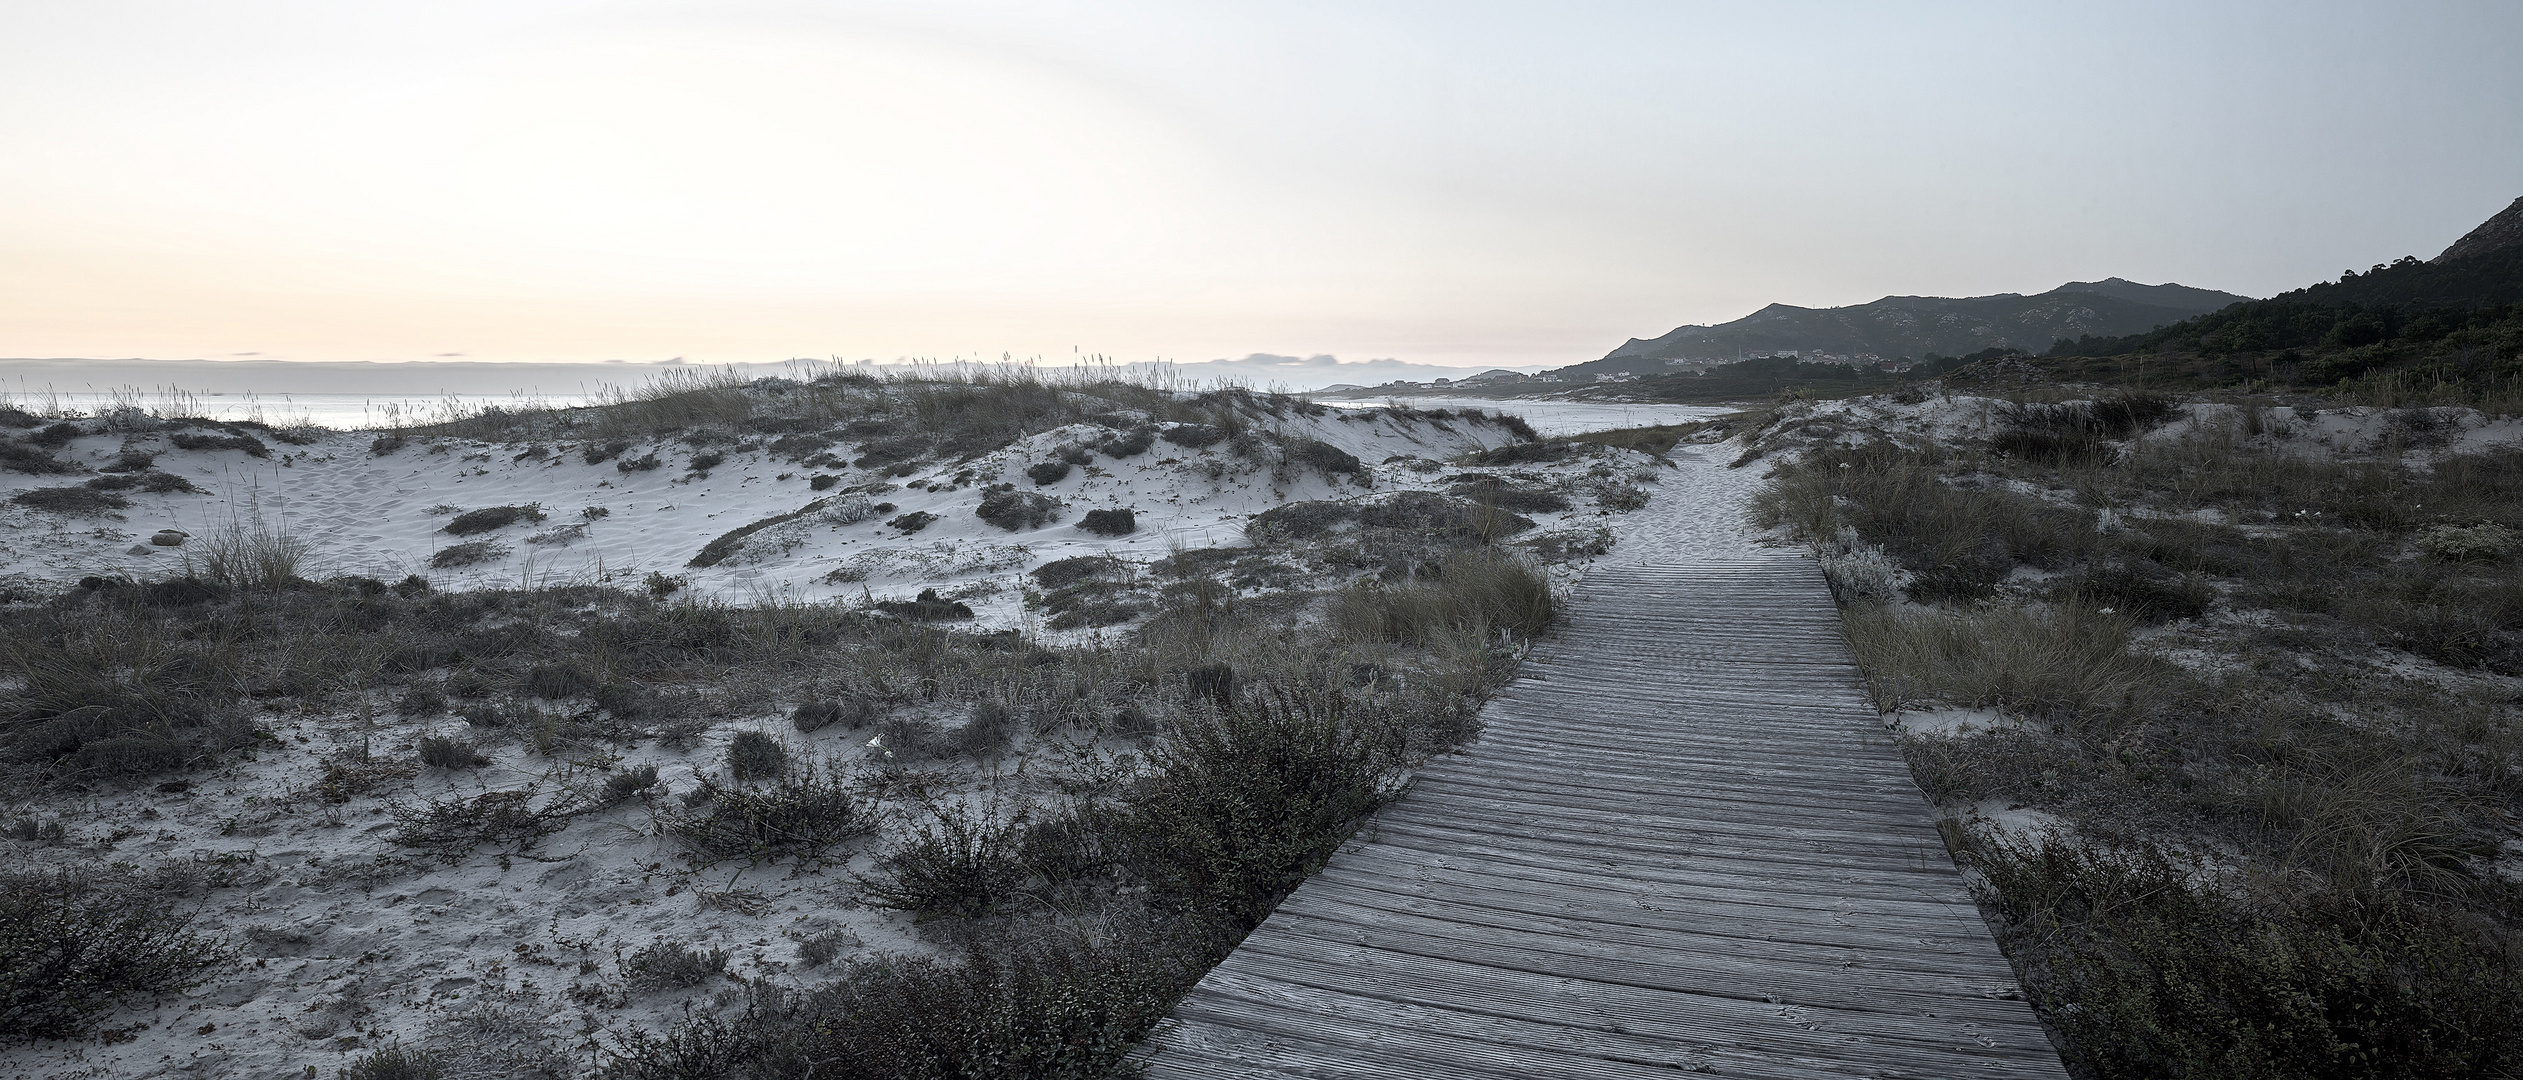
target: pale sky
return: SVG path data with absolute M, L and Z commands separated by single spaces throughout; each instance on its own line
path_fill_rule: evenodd
M 1481 367 L 1571 364 L 1683 323 L 1731 320 L 1772 301 L 1823 307 L 1896 294 L 2023 293 L 2110 275 L 2265 295 L 2406 254 L 2430 256 L 2523 191 L 2523 3 L 1754 4 L 1632 3 L 754 3 L 0 0 L 0 355 L 548 360 L 1106 356 L 1197 361 L 1259 353 Z

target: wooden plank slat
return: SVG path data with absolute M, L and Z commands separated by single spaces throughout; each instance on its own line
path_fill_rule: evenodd
M 1730 549 L 1725 560 L 1598 567 L 1574 594 L 1565 631 L 1528 659 L 1523 676 L 1484 708 L 1482 737 L 1423 768 L 1416 783 L 1198 984 L 1145 1054 L 1151 1076 L 1174 1080 L 1257 1077 L 1441 1080 L 1670 1076 L 1685 1071 L 1794 1080 L 1857 1077 L 2064 1078 L 2065 1072 L 1937 836 L 1933 818 L 1867 701 L 1816 568 L 1803 558 Z

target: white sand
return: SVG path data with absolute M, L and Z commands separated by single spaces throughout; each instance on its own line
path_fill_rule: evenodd
M 463 722 L 373 722 L 349 714 L 256 716 L 284 745 L 189 775 L 186 793 L 103 785 L 68 802 L 0 804 L 0 816 L 61 815 L 71 835 L 64 847 L 0 841 L 14 866 L 93 861 L 189 863 L 226 881 L 200 907 L 197 925 L 237 945 L 245 959 L 198 989 L 108 1015 L 124 1041 L 47 1042 L 0 1049 L 1 1077 L 328 1077 L 373 1047 L 553 1041 L 586 1063 L 627 1029 L 661 1030 L 736 983 L 636 996 L 619 1011 L 569 998 L 569 987 L 605 983 L 621 955 L 659 939 L 730 951 L 733 976 L 806 980 L 791 933 L 847 930 L 869 951 L 921 951 L 907 914 L 857 905 L 849 873 L 870 870 L 874 846 L 819 872 L 785 861 L 694 870 L 656 835 L 651 806 L 635 801 L 582 817 L 520 858 L 480 851 L 450 866 L 388 843 L 395 825 L 380 799 L 407 804 L 451 795 L 601 782 L 601 773 L 499 744 L 482 770 L 416 770 L 342 806 L 313 793 L 325 761 L 367 751 L 379 762 L 412 762 L 421 736 L 467 733 Z M 134 495 L 132 509 L 100 519 L 63 518 L 0 502 L 0 571 L 52 583 L 110 571 L 157 578 L 181 572 L 182 549 L 129 550 L 167 526 L 201 535 L 253 514 L 313 543 L 318 573 L 421 574 L 445 587 L 589 580 L 633 584 L 648 570 L 690 575 L 695 590 L 721 597 L 857 598 L 1006 581 L 1048 558 L 1103 551 L 1153 558 L 1169 547 L 1238 543 L 1243 520 L 1284 500 L 1365 495 L 1312 473 L 1274 490 L 1266 471 L 1210 481 L 1198 471 L 1205 456 L 1169 444 L 1044 488 L 1072 504 L 1061 524 L 1011 535 L 973 517 L 978 488 L 933 493 L 910 488 L 878 497 L 942 519 L 908 540 L 876 521 L 806 530 L 794 548 L 751 564 L 690 571 L 683 563 L 720 531 L 811 502 L 806 470 L 738 453 L 704 479 L 683 477 L 684 448 L 663 448 L 667 469 L 630 475 L 565 454 L 520 461 L 520 447 L 451 441 L 372 457 L 366 434 L 333 436 L 306 448 L 273 443 L 269 462 L 232 452 L 167 452 L 159 465 L 210 490 L 208 495 Z M 1744 543 L 1739 504 L 1760 470 L 1726 470 L 1734 449 L 1680 451 L 1678 468 L 1650 468 L 1635 454 L 1625 467 L 1662 479 L 1647 510 L 1610 516 L 1584 506 L 1544 520 L 1542 529 L 1604 525 L 1663 555 L 1732 551 Z M 1379 464 L 1398 454 L 1442 459 L 1505 441 L 1501 428 L 1460 423 L 1418 430 L 1333 416 L 1291 423 L 1291 433 L 1331 441 L 1375 466 L 1375 490 L 1433 484 L 1444 475 Z M 671 791 L 688 791 L 741 729 L 772 731 L 798 754 L 849 769 L 866 758 L 865 731 L 802 736 L 771 715 L 719 726 L 686 752 L 643 743 L 617 765 L 654 765 Z M 498 563 L 465 571 L 428 571 L 429 553 L 451 542 L 432 504 L 474 507 L 542 502 L 551 520 L 498 531 L 516 550 Z M 1108 541 L 1073 527 L 1086 508 L 1137 506 L 1142 533 Z M 986 460 L 1028 491 L 1020 470 L 1065 440 L 1054 431 Z M 523 537 L 574 521 L 585 506 L 609 508 L 575 545 L 528 545 Z M 821 583 L 830 569 L 870 550 L 894 554 L 864 585 Z M 985 625 L 1021 624 L 1020 589 L 973 599 Z M 66 456 L 101 464 L 125 445 L 118 435 L 79 438 Z M 0 494 L 81 479 L 0 474 Z M 1593 414 L 1610 427 L 1630 419 L 1618 406 Z

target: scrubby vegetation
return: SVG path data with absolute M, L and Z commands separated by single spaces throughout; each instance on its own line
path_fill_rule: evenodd
M 194 931 L 180 905 L 191 884 L 178 877 L 143 878 L 119 869 L 0 872 L 0 1044 L 29 1039 L 76 1037 L 90 1031 L 104 1012 L 129 998 L 182 991 L 206 979 L 230 954 L 220 943 Z
M 130 995 L 311 956 L 348 973 L 311 992 L 307 1015 L 261 1036 L 324 1048 L 351 1075 L 803 1076 L 1110 1076 L 1186 988 L 1396 791 L 1415 764 L 1471 735 L 1478 706 L 1556 613 L 1532 522 L 1511 508 L 1571 505 L 1534 472 L 1465 481 L 1460 495 L 1372 490 L 1368 466 L 1333 446 L 1286 438 L 1268 419 L 1325 412 L 1287 397 L 981 378 L 885 383 L 838 373 L 810 380 L 710 381 L 586 410 L 500 410 L 398 433 L 375 453 L 419 454 L 455 435 L 514 439 L 531 461 L 645 470 L 765 444 L 807 468 L 892 473 L 819 485 L 815 503 L 717 537 L 691 565 L 745 564 L 800 522 L 883 520 L 894 484 L 985 493 L 983 519 L 1017 531 L 1061 521 L 1060 501 L 966 460 L 1065 424 L 1049 460 L 1069 469 L 1152 452 L 1357 495 L 1280 513 L 1243 546 L 1002 565 L 996 595 L 969 582 L 808 605 L 768 595 L 731 607 L 646 566 L 606 583 L 467 589 L 413 575 L 325 578 L 325 561 L 257 518 L 182 544 L 183 574 L 152 582 L 108 576 L 0 605 L 0 773 L 32 793 L 164 800 L 163 820 L 123 835 L 28 816 L 1 841 L 64 863 L 171 858 L 202 866 L 228 921 L 190 937 L 177 906 L 140 904 L 183 978 L 125 979 Z M 285 925 L 263 905 L 343 890 L 416 925 L 439 907 L 502 907 L 480 930 L 514 953 L 429 997 L 441 1020 L 386 1036 L 367 1012 L 416 961 Z M 439 569 L 497 557 L 543 509 L 521 504 L 448 513 Z M 568 920 L 681 920 L 728 931 L 708 941 L 648 933 L 589 941 Z M 232 845 L 155 847 L 215 787 L 226 817 L 202 832 Z M 1023 592 L 1021 629 L 974 628 L 974 605 Z M 904 910 L 876 949 L 824 919 Z M 82 492 L 157 491 L 145 454 L 108 484 Z M 1087 533 L 1130 536 L 1136 511 L 1089 511 Z M 938 517 L 915 511 L 868 532 L 896 542 Z M 467 892 L 435 886 L 477 872 L 501 885 Z M 1465 412 L 1445 422 L 1514 425 Z
M 2523 457 L 2511 448 L 2429 452 L 2409 440 L 2449 421 L 2421 411 L 2381 416 L 2372 444 L 2315 446 L 2288 429 L 2307 414 L 2198 405 L 2200 420 L 2156 428 L 2182 408 L 2167 397 L 2105 395 L 2088 403 L 2023 401 L 2001 406 L 1984 438 L 1939 441 L 1836 428 L 1805 437 L 1806 453 L 1780 465 L 1758 508 L 1760 523 L 1786 525 L 1822 548 L 1856 653 L 1884 710 L 1992 708 L 2003 718 L 1982 730 L 1907 736 L 1904 746 L 1921 786 L 1942 808 L 1955 857 L 1976 874 L 2003 943 L 2079 1075 L 2109 1078 L 2183 1076 L 2503 1076 L 2523 1070 L 2523 1030 L 2502 1019 L 2523 1013 L 2523 726 L 2509 680 L 2523 671 L 2523 578 L 2506 541 L 2523 523 Z

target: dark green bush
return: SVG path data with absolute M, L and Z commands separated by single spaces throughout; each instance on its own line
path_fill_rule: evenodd
M 1129 508 L 1115 509 L 1100 509 L 1087 512 L 1078 526 L 1085 531 L 1099 535 L 1116 536 L 1128 535 L 1136 531 L 1135 512 Z
M 1308 698 L 1282 692 L 1248 697 L 1236 708 L 1195 710 L 1172 736 L 1148 753 L 1156 774 L 1126 796 L 1134 843 L 1133 862 L 1157 889 L 1188 904 L 1206 920 L 1235 934 L 1257 925 L 1282 896 L 1319 866 L 1364 817 L 1397 794 L 1402 775 L 1394 732 L 1385 718 L 1353 710 L 1339 694 Z
M 938 515 L 924 511 L 913 511 L 895 518 L 887 523 L 891 527 L 901 530 L 906 535 L 917 533 L 932 523 L 940 519 Z
M 763 732 L 747 730 L 736 733 L 725 756 L 731 776 L 739 782 L 778 777 L 786 772 L 790 759 L 789 751 L 778 740 Z
M 174 993 L 198 984 L 233 955 L 217 942 L 190 930 L 191 916 L 125 871 L 65 870 L 0 874 L 0 1043 L 43 1038 L 74 1038 L 90 1032 L 100 1014 L 134 996 Z
M 1558 462 L 1575 456 L 1584 451 L 1583 444 L 1568 440 L 1555 440 L 1548 442 L 1522 442 L 1472 454 L 1463 459 L 1468 464 L 1494 467 Z
M 864 697 L 852 697 L 845 700 L 810 702 L 798 706 L 791 714 L 791 724 L 800 732 L 810 733 L 837 723 L 851 729 L 862 727 L 875 720 L 882 711 L 876 702 Z
M 2106 1080 L 2161 1077 L 2330 1078 L 2505 1076 L 2523 1073 L 2523 971 L 2504 949 L 2438 914 L 2400 902 L 2320 904 L 2288 914 L 2265 914 L 2217 897 L 2194 869 L 2156 848 L 2125 846 L 2096 852 L 2055 840 L 2017 849 L 1982 849 L 1977 860 L 2020 947 L 2047 961 L 2047 973 L 2030 984 L 2034 1002 L 2068 1040 L 2072 1059 Z
M 2195 618 L 2204 615 L 2216 594 L 2202 576 L 2178 574 L 2157 563 L 2140 558 L 2120 557 L 2100 560 L 2065 586 L 2100 607 L 2111 608 L 2144 622 L 2155 623 Z
M 452 535 L 464 536 L 489 532 L 521 521 L 540 522 L 547 516 L 538 503 L 518 506 L 500 506 L 477 509 L 458 514 L 441 530 Z
M 874 1080 L 984 1080 L 1093 1080 L 1114 1075 L 1198 976 L 1199 943 L 1157 928 L 1108 939 L 1086 941 L 1065 937 L 974 949 L 959 960 L 893 956 L 850 963 L 837 981 L 813 991 L 790 991 L 756 982 L 747 1009 L 731 1017 L 702 1015 L 661 1036 L 633 1033 L 600 1075 L 605 1080 L 688 1080 L 692 1078 L 841 1076 Z
M 1152 446 L 1156 433 L 1152 426 L 1140 425 L 1132 428 L 1126 432 L 1112 436 L 1097 445 L 1098 451 L 1116 459 L 1132 457 L 1145 452 Z
M 69 515 L 91 515 L 130 507 L 129 500 L 116 493 L 85 487 L 52 487 L 31 489 L 14 494 L 10 501 L 33 509 Z
M 933 810 L 932 819 L 915 834 L 878 859 L 875 876 L 858 880 L 866 897 L 877 906 L 919 912 L 923 918 L 937 916 L 978 917 L 1015 894 L 1031 875 L 1019 857 L 1018 835 L 993 814 L 977 814 L 967 809 L 949 807 Z
M 12 439 L 0 438 L 0 469 L 32 475 L 73 474 L 84 471 L 80 465 L 58 458 L 45 448 Z
M 991 699 L 977 703 L 966 721 L 955 729 L 953 740 L 957 751 L 970 756 L 989 756 L 998 754 L 1014 740 L 1022 726 L 1022 715 L 1002 701 Z
M 1025 474 L 1039 486 L 1055 483 L 1067 477 L 1072 467 L 1068 462 L 1053 460 L 1034 464 L 1025 470 Z
M 1165 441 L 1189 448 L 1203 448 L 1225 440 L 1228 436 L 1227 432 L 1219 428 L 1201 424 L 1179 424 L 1166 429 L 1159 434 Z
M 1367 467 L 1354 455 L 1322 441 L 1310 439 L 1298 439 L 1287 444 L 1288 456 L 1297 463 L 1314 468 L 1333 476 L 1367 473 Z
M 168 734 L 139 733 L 108 737 L 87 742 L 59 760 L 59 767 L 69 774 L 115 776 L 134 775 L 180 768 L 191 760 L 194 750 L 187 742 Z
M 685 988 L 699 986 L 723 975 L 729 958 L 727 951 L 716 947 L 702 953 L 679 942 L 653 941 L 623 959 L 621 966 L 627 981 L 635 988 L 645 990 Z
M 611 773 L 605 781 L 605 797 L 610 804 L 622 802 L 654 787 L 658 781 L 658 772 L 655 765 L 651 764 L 634 769 L 625 769 Z
M 189 451 L 204 450 L 238 450 L 256 458 L 267 458 L 271 455 L 267 445 L 250 435 L 241 432 L 225 435 L 205 435 L 193 432 L 178 432 L 169 436 L 169 440 L 176 448 Z
M 502 844 L 521 850 L 531 847 L 536 841 L 567 826 L 571 819 L 589 808 L 580 798 L 564 795 L 535 806 L 536 788 L 487 792 L 471 798 L 453 796 L 415 806 L 390 805 L 388 809 L 399 825 L 393 843 L 427 851 L 453 864 L 482 844 Z
M 341 1073 L 343 1080 L 443 1080 L 446 1074 L 445 1065 L 436 1054 L 423 1050 L 407 1050 L 398 1046 L 379 1050 L 362 1056 Z
M 491 540 L 477 540 L 451 545 L 433 553 L 430 564 L 435 569 L 450 569 L 466 567 L 503 558 L 512 550 L 507 546 Z
M 617 471 L 626 474 L 637 472 L 653 471 L 661 467 L 662 463 L 656 454 L 652 452 L 636 459 L 624 458 L 616 462 Z
M 706 783 L 700 793 L 709 799 L 706 811 L 668 822 L 667 828 L 695 858 L 706 861 L 737 857 L 760 858 L 791 854 L 818 856 L 827 849 L 872 832 L 875 824 L 865 818 L 841 781 L 811 769 L 793 769 L 771 785 L 727 789 Z
M 687 466 L 690 472 L 706 475 L 711 470 L 724 463 L 727 455 L 716 451 L 708 451 L 692 455 Z
M 445 737 L 429 736 L 418 741 L 418 756 L 424 765 L 432 768 L 451 769 L 473 768 L 488 764 L 488 759 L 479 753 L 472 744 Z
M 947 600 L 939 596 L 934 588 L 924 588 L 915 599 L 909 601 L 879 600 L 874 606 L 876 610 L 901 618 L 919 622 L 949 621 L 974 618 L 974 613 L 969 606 L 959 601 Z

